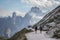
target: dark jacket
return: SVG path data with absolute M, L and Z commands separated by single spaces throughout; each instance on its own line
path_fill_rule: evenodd
M 42 27 L 38 28 L 41 30 L 39 31 L 42 31 Z

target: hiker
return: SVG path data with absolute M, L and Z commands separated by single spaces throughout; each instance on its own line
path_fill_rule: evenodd
M 40 33 L 42 33 L 42 26 L 40 26 L 39 31 L 40 29 Z
M 37 26 L 35 26 L 35 33 L 37 33 Z

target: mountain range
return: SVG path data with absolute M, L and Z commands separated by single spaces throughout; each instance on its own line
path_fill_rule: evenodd
M 60 34 L 59 34 L 60 33 L 60 5 L 53 10 L 44 16 L 39 22 L 37 22 L 37 24 L 34 24 L 37 25 L 38 27 L 43 26 L 43 28 L 45 28 L 45 27 L 49 29 L 43 29 L 44 31 L 48 31 L 46 33 L 49 34 L 50 36 L 53 36 L 58 38 L 60 38 Z M 21 17 L 17 18 L 15 21 L 12 21 L 13 24 L 13 26 L 10 24 L 12 28 L 11 29 L 15 29 L 11 31 L 15 33 L 14 31 L 16 31 L 16 34 L 9 39 L 8 40 L 20 40 L 21 39 L 22 34 L 25 35 L 24 33 L 28 31 L 29 32 L 27 29 L 24 28 L 24 26 L 28 26 L 30 23 L 29 23 L 31 19 L 34 17 L 35 14 L 37 14 L 38 16 L 40 9 L 36 7 L 32 7 L 31 11 L 28 12 L 25 16 L 26 16 L 20 19 L 19 19 Z M 20 29 L 22 27 L 22 31 L 19 30 L 19 32 L 15 30 L 17 30 Z M 22 38 L 25 38 L 25 39 L 22 40 L 27 40 L 25 36 L 22 37 Z M 15 16 L 13 16 L 13 20 L 15 19 Z M 20 22 L 17 19 L 22 20 Z M 7 23 L 10 23 L 11 21 L 7 22 Z M 10 28 L 9 31 L 7 33 L 9 33 L 10 32 Z M 3 20 L 0 20 L 1 23 L 3 24 L 1 21 Z M 3 19 L 8 21 L 7 19 Z M 0 39 L 5 40 L 3 38 Z M 39 11 L 36 11 L 36 10 L 39 10 Z M 5 21 L 2 21 L 6 23 Z M 17 20 L 17 22 L 15 22 Z M 6 24 L 4 26 L 7 25 Z M 18 25 L 17 27 L 16 25 Z M 22 23 L 19 23 L 22 22 Z M 1 31 L 2 29 L 0 30 Z M 5 30 L 2 30 L 5 31 Z M 5 28 L 5 29 L 7 29 Z M 16 29 L 16 28 L 18 28 Z M 35 8 L 36 8 L 36 9 Z M 40 12 L 41 13 L 41 12 Z M 17 23 L 17 24 L 16 23 Z M 53 23 L 53 24 L 52 24 Z M 16 24 L 16 25 L 15 24 Z M 33 26 L 34 27 L 34 26 Z M 2 28 L 3 28 L 3 27 Z M 9 28 L 9 27 L 8 27 Z M 24 28 L 24 29 L 23 29 Z M 31 30 L 30 30 L 31 31 Z M 18 32 L 18 33 L 17 32 Z M 21 33 L 21 34 L 20 33 Z M 6 34 L 5 34 L 6 35 Z M 9 36 L 9 35 L 8 35 Z
M 8 17 L 0 18 L 0 36 L 2 36 L 8 38 L 9 38 L 19 31 L 23 29 L 25 27 L 30 26 L 28 25 L 33 25 L 34 24 L 40 20 L 37 16 L 41 16 L 42 11 L 37 7 L 32 7 L 30 11 L 27 13 L 26 14 L 24 17 L 18 16 L 16 16 L 16 12 L 13 12 L 13 14 L 11 18 L 10 16 Z

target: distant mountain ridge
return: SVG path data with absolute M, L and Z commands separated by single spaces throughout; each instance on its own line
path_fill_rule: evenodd
M 40 10 L 40 8 L 37 7 L 32 7 L 31 10 L 28 13 L 26 13 L 26 15 L 24 17 L 18 16 L 16 15 L 16 12 L 13 12 L 12 17 L 9 16 L 9 17 L 6 17 L 6 18 L 0 18 L 0 23 L 1 25 L 0 25 L 0 36 L 3 36 L 5 37 L 8 38 L 14 35 L 17 32 L 24 28 L 24 27 L 26 27 L 32 24 L 32 25 L 39 21 L 40 19 L 38 17 L 40 17 L 41 15 L 43 15 L 42 11 Z M 39 16 L 37 17 L 37 16 Z M 8 36 L 10 36 L 8 37 Z M 3 29 L 3 30 L 2 29 Z M 1 30 L 2 30 L 2 31 Z

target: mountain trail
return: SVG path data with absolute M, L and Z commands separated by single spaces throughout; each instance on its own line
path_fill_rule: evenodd
M 47 35 L 45 31 L 41 31 L 43 32 L 41 34 L 39 30 L 38 29 L 37 33 L 33 32 L 29 33 L 26 34 L 27 40 L 58 40 L 54 38 L 51 38 Z

